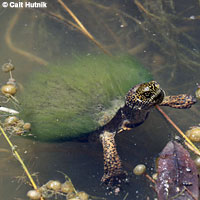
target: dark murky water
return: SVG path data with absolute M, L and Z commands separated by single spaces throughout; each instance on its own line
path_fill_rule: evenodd
M 121 52 L 131 54 L 139 59 L 152 73 L 154 77 L 168 94 L 189 93 L 193 94 L 199 81 L 200 70 L 198 54 L 200 45 L 199 40 L 199 20 L 187 21 L 170 18 L 174 13 L 183 18 L 190 18 L 197 15 L 196 9 L 200 7 L 199 1 L 191 1 L 184 7 L 185 1 L 174 1 L 174 10 L 168 9 L 170 1 L 153 1 L 150 7 L 146 1 L 141 1 L 142 5 L 150 10 L 145 14 L 131 1 L 104 1 L 96 1 L 94 2 L 77 0 L 75 1 L 65 2 L 100 43 L 108 50 L 114 54 Z M 131 132 L 119 134 L 116 139 L 118 150 L 126 171 L 130 174 L 130 183 L 123 187 L 124 191 L 118 196 L 111 195 L 107 197 L 105 187 L 100 185 L 100 180 L 103 174 L 103 165 L 102 148 L 99 143 L 68 141 L 61 143 L 43 143 L 16 136 L 11 137 L 12 142 L 16 145 L 19 152 L 32 174 L 38 172 L 37 181 L 41 185 L 52 179 L 64 182 L 64 176 L 57 171 L 62 171 L 68 175 L 78 190 L 82 190 L 94 196 L 105 197 L 109 200 L 122 200 L 128 192 L 127 200 L 154 198 L 155 194 L 148 181 L 143 177 L 137 177 L 132 174 L 133 167 L 140 163 L 146 163 L 148 172 L 151 176 L 155 171 L 155 161 L 164 146 L 173 136 L 176 132 L 163 118 L 157 111 L 153 110 L 146 122 Z M 48 9 L 31 9 L 25 8 L 19 13 L 19 9 L 4 8 L 0 7 L 0 21 L 1 25 L 0 34 L 0 66 L 11 59 L 16 68 L 13 75 L 17 81 L 23 85 L 31 76 L 32 71 L 39 71 L 45 67 L 43 60 L 46 60 L 50 63 L 65 58 L 69 58 L 73 55 L 80 55 L 95 54 L 102 51 L 98 47 L 79 31 L 62 20 L 57 19 L 47 12 L 59 13 L 67 19 L 75 23 L 66 11 L 62 9 L 59 3 L 48 3 Z M 0 189 L 1 199 L 7 200 L 18 199 L 27 199 L 26 194 L 31 187 L 19 178 L 25 175 L 20 165 L 10 151 L 7 143 L 1 134 L 0 147 Z M 191 110 L 177 110 L 168 108 L 164 109 L 183 131 L 199 123 L 199 104 L 196 104 Z M 155 27 L 155 18 L 150 13 L 160 16 L 161 8 L 159 2 L 165 2 L 165 12 L 170 15 L 163 16 L 170 21 L 158 21 L 158 27 Z M 0 71 L 0 82 L 2 86 L 8 80 L 8 75 Z M 184 34 L 176 36 L 174 27 L 170 23 L 177 26 Z M 44 59 L 40 60 L 27 56 L 25 51 Z M 144 27 L 139 26 L 140 21 Z

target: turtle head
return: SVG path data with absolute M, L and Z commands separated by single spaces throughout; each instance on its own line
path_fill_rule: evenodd
M 134 87 L 131 89 L 129 91 L 126 96 L 126 100 L 125 104 L 132 109 L 140 110 L 143 109 L 147 110 L 148 109 L 157 104 L 159 104 L 163 101 L 165 94 L 165 92 L 161 89 L 159 84 L 155 81 L 149 81 L 151 82 L 143 83 L 139 84 Z

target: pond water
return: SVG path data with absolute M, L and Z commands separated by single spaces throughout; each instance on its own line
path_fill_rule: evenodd
M 161 0 L 125 1 L 119 0 L 105 1 L 75 0 L 73 1 L 63 1 L 73 12 L 81 22 L 98 42 L 92 41 L 80 27 L 59 1 L 47 4 L 47 8 L 6 8 L 0 7 L 0 22 L 1 26 L 0 33 L 0 66 L 10 61 L 16 66 L 12 74 L 22 89 L 18 91 L 16 98 L 22 95 L 24 86 L 26 87 L 33 73 L 42 73 L 50 64 L 76 57 L 92 55 L 97 55 L 104 52 L 111 55 L 125 54 L 133 56 L 150 71 L 154 78 L 168 94 L 188 93 L 194 95 L 200 75 L 199 55 L 200 43 L 199 39 L 200 25 L 198 13 L 200 2 L 196 0 L 169 1 Z M 126 196 L 127 200 L 139 199 L 143 200 L 156 198 L 156 194 L 150 186 L 152 184 L 145 177 L 133 175 L 132 171 L 135 165 L 143 163 L 147 166 L 147 171 L 151 176 L 155 171 L 155 162 L 161 151 L 168 141 L 174 138 L 176 131 L 161 115 L 158 111 L 154 109 L 145 123 L 129 132 L 124 132 L 116 136 L 117 149 L 122 160 L 124 168 L 129 173 L 129 183 L 124 185 L 119 195 L 108 195 L 106 188 L 100 181 L 103 174 L 103 158 L 101 143 L 81 141 L 45 142 L 37 141 L 18 136 L 11 136 L 10 138 L 25 163 L 39 186 L 43 185 L 49 180 L 58 180 L 64 183 L 64 177 L 59 171 L 69 176 L 77 190 L 84 191 L 93 196 L 103 197 L 109 200 L 122 200 Z M 27 199 L 26 194 L 31 188 L 19 163 L 12 153 L 4 137 L 1 134 L 0 147 L 0 189 L 1 199 L 8 200 L 18 200 Z M 189 127 L 200 124 L 199 115 L 200 106 L 198 102 L 190 110 L 179 110 L 166 107 L 165 111 L 181 129 L 185 132 Z M 9 75 L 0 71 L 0 81 L 1 87 L 8 79 Z M 0 105 L 16 108 L 12 103 L 4 104 L 0 101 Z M 1 121 L 5 118 L 2 113 Z M 24 109 L 22 104 L 19 109 Z

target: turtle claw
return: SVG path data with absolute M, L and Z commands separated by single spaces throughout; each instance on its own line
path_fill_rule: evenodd
M 121 169 L 121 171 L 117 173 L 115 171 L 115 174 L 109 174 L 111 173 L 104 174 L 101 180 L 101 182 L 109 186 L 109 187 L 120 186 L 121 184 L 122 183 L 127 181 L 127 179 L 128 173 L 126 171 L 122 171 Z
M 121 127 L 117 133 L 120 133 L 124 131 L 128 131 L 132 130 L 132 127 L 127 127 L 132 124 L 131 123 L 129 120 L 124 120 L 121 126 Z
M 125 126 L 121 128 L 117 133 L 120 133 L 124 131 L 128 131 L 132 130 L 132 128 L 126 127 Z

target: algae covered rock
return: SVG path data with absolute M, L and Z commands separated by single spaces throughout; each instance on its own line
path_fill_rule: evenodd
M 75 58 L 62 64 L 50 65 L 42 72 L 36 72 L 31 78 L 26 85 L 27 85 L 20 99 L 22 104 L 23 110 L 21 114 L 25 120 L 32 123 L 32 133 L 38 140 L 52 141 L 69 139 L 81 136 L 95 130 L 101 125 L 105 124 L 115 113 L 123 103 L 125 95 L 130 88 L 139 83 L 151 80 L 151 76 L 148 71 L 132 58 L 128 56 L 112 57 L 101 55 L 96 56 L 84 56 Z

